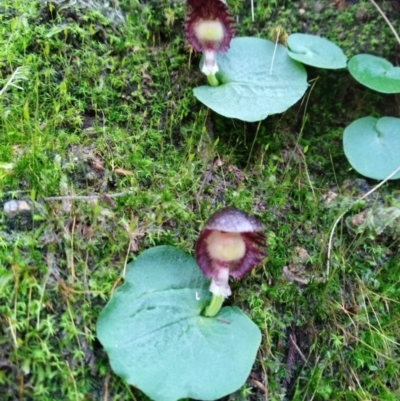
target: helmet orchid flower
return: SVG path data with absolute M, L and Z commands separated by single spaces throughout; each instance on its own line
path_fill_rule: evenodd
M 265 236 L 263 224 L 255 217 L 233 207 L 227 207 L 218 211 L 209 218 L 199 236 L 195 250 L 195 256 L 197 263 L 205 276 L 211 279 L 210 290 L 214 296 L 206 313 L 209 317 L 212 302 L 219 304 L 215 313 L 216 315 L 224 300 L 232 294 L 229 284 L 229 275 L 238 280 L 261 263 L 266 254 Z
M 202 68 L 202 72 L 209 77 L 215 75 L 218 70 L 216 58 L 217 54 L 225 52 L 229 49 L 230 42 L 235 34 L 235 26 L 233 17 L 230 13 L 227 4 L 222 0 L 186 0 L 186 14 L 184 24 L 184 31 L 186 38 L 189 43 L 195 50 L 203 53 L 204 57 L 204 62 Z

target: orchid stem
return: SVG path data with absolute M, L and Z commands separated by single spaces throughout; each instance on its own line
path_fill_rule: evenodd
M 208 317 L 214 317 L 219 311 L 224 301 L 224 297 L 220 295 L 214 295 L 213 293 L 212 298 L 210 303 L 207 307 L 205 311 L 205 316 Z
M 219 86 L 219 82 L 215 75 L 216 74 L 210 74 L 206 76 L 208 77 L 207 78 L 209 85 L 214 87 Z

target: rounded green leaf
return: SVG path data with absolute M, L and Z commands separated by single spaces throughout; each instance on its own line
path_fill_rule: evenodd
M 235 118 L 245 121 L 252 122 L 262 120 L 270 114 L 280 113 L 285 111 L 302 97 L 308 86 L 306 73 L 303 66 L 289 57 L 285 47 L 260 38 L 234 38 L 227 53 L 218 55 L 217 62 L 219 69 L 217 77 L 222 84 L 216 87 L 202 86 L 194 89 L 194 94 L 197 99 L 216 112 L 226 117 Z
M 314 67 L 328 69 L 338 69 L 345 68 L 347 64 L 347 58 L 341 49 L 337 45 L 325 38 L 308 34 L 297 33 L 289 35 L 287 42 L 288 46 L 288 55 L 292 58 L 303 63 Z
M 351 75 L 359 82 L 365 86 L 376 91 L 384 93 L 400 93 L 400 67 L 395 67 L 387 60 L 383 58 L 368 54 L 360 54 L 352 57 L 348 64 L 348 68 Z
M 237 390 L 245 383 L 255 359 L 261 339 L 259 328 L 244 314 L 236 307 L 223 307 L 215 318 L 207 318 L 199 315 L 210 300 L 209 283 L 202 274 L 195 261 L 192 257 L 170 246 L 160 246 L 145 251 L 133 263 L 129 264 L 125 283 L 115 291 L 111 299 L 102 312 L 97 323 L 97 334 L 109 357 L 113 371 L 128 383 L 141 389 L 147 396 L 157 401 L 173 401 L 184 398 L 212 400 L 225 396 Z
M 355 170 L 361 174 L 367 177 L 379 180 L 384 179 L 397 169 L 400 165 L 400 119 L 391 117 L 383 117 L 378 119 L 371 117 L 364 117 L 353 122 L 345 129 L 343 137 L 344 152 L 350 163 Z M 391 178 L 392 179 L 400 179 L 400 171 Z

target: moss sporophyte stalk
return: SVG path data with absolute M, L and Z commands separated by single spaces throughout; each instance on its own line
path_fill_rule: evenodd
M 201 232 L 195 248 L 195 258 L 204 275 L 211 280 L 210 289 L 212 293 L 212 299 L 205 311 L 205 316 L 215 316 L 221 307 L 224 300 L 232 294 L 229 284 L 229 276 L 240 279 L 260 263 L 266 255 L 265 237 L 263 224 L 255 217 L 233 207 L 226 207 L 212 215 Z

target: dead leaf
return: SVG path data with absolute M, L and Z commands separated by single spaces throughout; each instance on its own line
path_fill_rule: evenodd
M 134 173 L 131 171 L 124 169 L 120 168 L 116 168 L 115 170 L 114 168 L 114 172 L 121 175 L 130 176 L 134 176 Z

